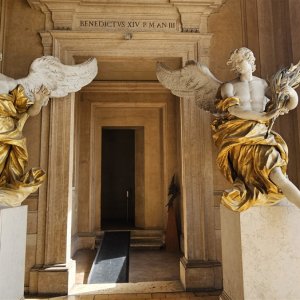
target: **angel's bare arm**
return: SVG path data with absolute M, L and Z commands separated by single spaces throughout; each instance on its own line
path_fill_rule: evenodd
M 281 109 L 276 109 L 269 112 L 258 112 L 250 110 L 246 110 L 242 109 L 237 105 L 229 108 L 228 110 L 230 114 L 242 119 L 248 120 L 252 120 L 256 121 L 265 122 L 275 117 L 276 117 L 282 113 Z
M 44 86 L 42 86 L 39 91 L 34 92 L 34 104 L 31 106 L 30 107 L 27 112 L 30 117 L 34 116 L 40 113 L 42 106 L 46 106 L 48 102 L 49 98 L 49 93 L 50 93 L 46 87 Z

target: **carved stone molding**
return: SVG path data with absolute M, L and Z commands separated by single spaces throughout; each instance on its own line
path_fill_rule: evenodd
M 170 2 L 162 0 L 154 0 L 144 3 L 133 1 L 126 1 L 120 0 L 110 4 L 103 0 L 96 1 L 84 0 L 67 0 L 63 1 L 45 0 L 27 0 L 31 7 L 41 10 L 46 16 L 45 26 L 46 30 L 54 29 L 57 30 L 101 31 L 142 32 L 174 32 L 207 33 L 207 17 L 224 3 L 226 0 L 192 0 L 188 1 L 184 0 L 170 0 Z
M 4 59 L 3 55 L 4 47 L 4 40 L 5 34 L 4 36 L 5 28 L 5 18 L 6 4 L 6 0 L 0 0 L 0 72 L 4 71 L 3 70 L 3 66 L 2 61 Z
M 169 0 L 179 11 L 182 25 L 182 32 L 200 32 L 202 33 L 207 32 L 207 19 L 209 15 L 217 10 L 225 1 L 225 0 L 198 1 L 196 0 Z

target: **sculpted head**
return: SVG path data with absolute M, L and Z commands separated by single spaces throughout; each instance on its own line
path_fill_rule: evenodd
M 252 74 L 256 69 L 254 53 L 249 49 L 245 47 L 241 48 L 235 49 L 231 54 L 231 55 L 227 63 L 227 65 L 231 65 L 233 71 L 239 74 L 242 74 L 251 71 Z

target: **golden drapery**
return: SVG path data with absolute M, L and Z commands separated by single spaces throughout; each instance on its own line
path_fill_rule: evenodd
M 20 85 L 8 94 L 0 94 L 0 205 L 9 206 L 18 206 L 32 193 L 36 191 L 45 179 L 45 173 L 40 169 L 35 168 L 25 172 L 25 170 L 28 160 L 28 156 L 25 137 L 23 137 L 22 131 L 25 123 L 28 118 L 27 109 L 33 104 L 25 95 L 24 88 Z
M 239 105 L 239 99 L 234 97 L 221 100 L 217 103 L 217 109 L 224 115 L 212 122 L 213 135 L 213 139 L 219 150 L 217 158 L 217 164 L 224 175 L 233 185 L 232 189 L 224 191 L 221 202 L 227 207 L 234 211 L 243 211 L 255 205 L 273 205 L 280 201 L 284 196 L 274 183 L 269 178 L 270 172 L 276 167 L 280 167 L 285 175 L 288 158 L 288 149 L 286 144 L 280 135 L 273 131 L 265 138 L 267 130 L 267 124 L 256 121 L 240 119 L 229 114 L 228 109 L 230 106 Z

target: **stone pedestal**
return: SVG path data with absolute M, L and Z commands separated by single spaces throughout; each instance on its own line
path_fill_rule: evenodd
M 222 251 L 223 271 L 223 283 L 224 291 L 219 299 L 246 300 L 252 300 L 254 299 L 265 300 L 299 299 L 300 291 L 300 237 L 299 233 L 300 223 L 300 210 L 292 205 L 287 204 L 284 206 L 260 207 L 255 207 L 241 213 L 233 212 L 223 206 L 221 208 Z
M 0 208 L 0 300 L 16 300 L 23 299 L 24 291 L 25 254 L 26 246 L 27 211 L 27 205 L 14 208 Z

